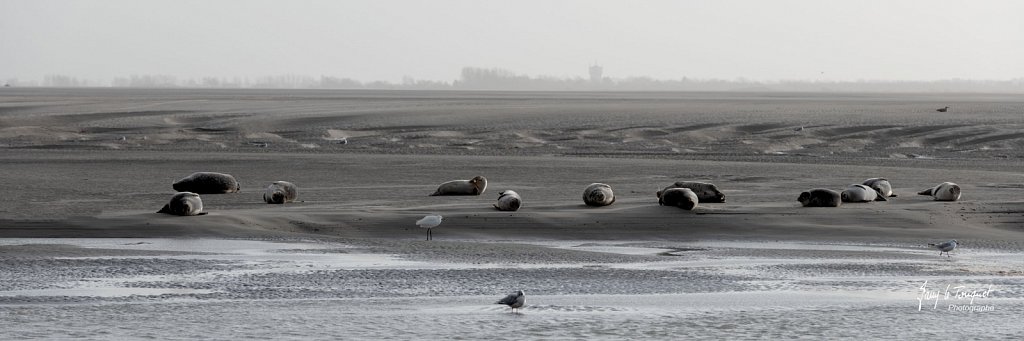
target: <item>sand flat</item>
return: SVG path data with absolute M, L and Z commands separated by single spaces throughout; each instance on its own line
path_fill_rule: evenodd
M 1 320 L 17 327 L 0 331 L 0 336 L 53 338 L 156 337 L 240 338 L 273 335 L 301 338 L 402 336 L 492 338 L 494 328 L 520 322 L 526 338 L 698 337 L 930 337 L 955 320 L 969 336 L 1005 337 L 1020 332 L 1016 319 L 1024 309 L 1024 174 L 1024 101 L 1017 96 L 962 94 L 415 92 L 363 91 L 51 89 L 3 89 L 0 93 L 0 202 Z M 207 216 L 175 217 L 155 213 L 173 193 L 170 183 L 197 170 L 231 173 L 241 182 L 241 193 L 203 196 Z M 802 208 L 795 197 L 813 187 L 840 189 L 872 177 L 888 177 L 899 197 L 883 202 L 845 204 L 838 208 Z M 918 310 L 917 292 L 925 280 L 936 285 L 996 286 L 996 294 L 977 304 L 994 306 L 995 311 Z M 701 204 L 694 212 L 658 206 L 655 191 L 681 180 L 711 181 L 727 194 L 728 203 Z M 477 175 L 488 177 L 488 191 L 476 197 L 429 197 L 439 183 Z M 279 179 L 299 186 L 299 203 L 269 206 L 262 201 L 263 187 Z M 579 196 L 592 181 L 612 185 L 617 203 L 603 208 L 586 207 Z M 949 180 L 964 187 L 961 202 L 936 202 L 915 192 Z M 512 315 L 490 301 L 519 287 L 531 295 L 522 315 Z M 498 212 L 490 206 L 504 188 L 518 191 L 525 203 L 519 212 Z M 432 212 L 446 217 L 430 243 L 413 221 Z M 956 238 L 965 244 L 950 257 L 940 256 L 924 244 Z M 124 319 L 118 329 L 100 331 L 103 321 Z M 173 321 L 167 317 L 197 311 L 205 312 Z M 218 329 L 212 324 L 247 327 Z

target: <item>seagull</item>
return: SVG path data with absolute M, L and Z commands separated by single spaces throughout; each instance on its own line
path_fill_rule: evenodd
M 524 305 L 525 299 L 525 293 L 521 290 L 511 293 L 494 304 L 502 304 L 507 305 L 511 308 L 513 313 L 515 313 L 516 309 L 520 308 Z
M 427 241 L 432 240 L 432 234 L 431 229 L 439 225 L 442 221 L 442 215 L 428 215 L 416 221 L 416 225 L 422 228 L 427 228 Z
M 958 245 L 958 241 L 954 239 L 949 241 L 937 244 L 933 243 L 927 244 L 939 250 L 940 250 L 940 257 L 944 253 L 946 253 L 947 257 L 950 257 L 949 252 L 955 249 Z
M 951 108 L 948 106 L 946 106 L 943 108 L 936 109 L 936 111 L 941 112 L 947 112 L 948 108 Z

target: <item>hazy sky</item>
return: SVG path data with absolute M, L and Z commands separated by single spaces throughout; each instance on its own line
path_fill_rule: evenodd
M 0 79 L 38 80 L 47 74 L 62 74 L 100 81 L 133 74 L 167 74 L 185 78 L 206 76 L 325 75 L 397 82 L 404 76 L 434 80 L 455 80 L 463 66 L 498 67 L 524 74 L 585 78 L 587 66 L 595 62 L 605 67 L 605 75 L 615 78 L 634 76 L 674 79 L 682 77 L 769 80 L 860 80 L 1012 79 L 1024 76 L 1024 1 L 949 0 L 807 1 L 647 1 L 487 1 L 477 0 L 455 1 L 250 1 L 151 1 L 129 0 L 95 1 L 0 0 Z

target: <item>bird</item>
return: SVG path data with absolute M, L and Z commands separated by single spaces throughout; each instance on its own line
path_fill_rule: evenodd
M 793 129 L 795 131 L 800 132 L 798 131 L 803 131 L 804 129 L 803 125 L 798 127 Z
M 431 229 L 439 225 L 442 221 L 442 215 L 428 215 L 416 221 L 416 225 L 422 228 L 427 228 L 427 241 L 432 240 L 432 234 Z
M 934 243 L 927 244 L 939 250 L 940 250 L 940 257 L 944 253 L 946 253 L 947 257 L 950 257 L 949 252 L 955 249 L 959 245 L 958 241 L 954 239 L 955 240 L 950 240 L 945 242 L 936 244 Z
M 948 106 L 946 106 L 943 108 L 936 109 L 936 111 L 941 112 L 947 112 L 947 111 L 950 107 Z
M 515 313 L 516 309 L 520 308 L 524 305 L 525 299 L 525 295 L 523 290 L 518 290 L 510 294 L 495 303 L 496 304 L 500 304 L 507 305 L 511 308 L 513 313 Z

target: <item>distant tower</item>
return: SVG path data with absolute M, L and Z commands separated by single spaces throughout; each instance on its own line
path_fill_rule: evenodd
M 598 65 L 593 65 L 589 67 L 589 71 L 590 81 L 594 83 L 598 83 L 602 81 L 603 71 L 603 67 L 602 67 Z

